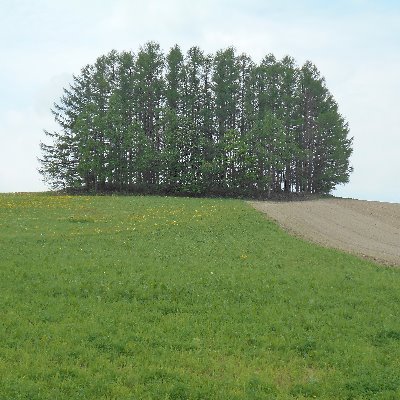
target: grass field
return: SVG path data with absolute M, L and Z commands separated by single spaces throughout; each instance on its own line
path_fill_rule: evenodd
M 43 194 L 0 195 L 0 399 L 274 399 L 400 399 L 400 270 L 378 266 L 349 255 L 319 247 L 290 236 L 240 200 L 195 199 L 150 197 L 74 197 Z

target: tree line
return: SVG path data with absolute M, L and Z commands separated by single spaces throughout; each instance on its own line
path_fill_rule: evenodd
M 115 191 L 119 192 L 270 197 L 278 193 L 328 193 L 337 185 L 348 181 L 351 170 L 349 159 L 352 151 L 348 125 L 339 112 L 337 104 L 316 67 L 310 61 L 298 67 L 294 59 L 288 56 L 279 61 L 270 53 L 258 64 L 245 54 L 236 55 L 234 48 L 222 49 L 211 55 L 206 54 L 198 47 L 191 47 L 185 55 L 176 44 L 165 56 L 158 43 L 148 42 L 137 53 L 113 51 L 98 58 L 94 64 L 85 66 L 73 79 L 51 111 L 60 128 L 55 132 L 46 132 L 49 143 L 41 143 L 40 173 L 51 188 L 95 192 Z

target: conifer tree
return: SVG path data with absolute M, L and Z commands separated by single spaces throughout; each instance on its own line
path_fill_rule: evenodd
M 162 142 L 160 125 L 164 98 L 164 84 L 165 82 L 163 77 L 164 57 L 158 44 L 153 42 L 147 42 L 140 50 L 137 56 L 135 64 L 133 82 L 133 92 L 135 100 L 134 108 L 136 115 L 136 120 L 143 131 L 145 135 L 146 139 L 140 138 L 142 146 L 140 156 L 147 167 L 140 175 L 143 183 L 150 186 L 158 184 L 159 172 L 161 167 L 160 162 L 160 153 L 162 146 Z
M 237 125 L 238 100 L 240 84 L 240 69 L 235 54 L 234 48 L 231 47 L 225 50 L 217 52 L 214 59 L 213 86 L 215 102 L 215 115 L 217 124 L 218 140 L 222 140 L 224 134 L 227 130 L 236 129 Z

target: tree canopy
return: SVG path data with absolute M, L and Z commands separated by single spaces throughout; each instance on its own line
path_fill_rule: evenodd
M 278 193 L 329 193 L 336 185 L 348 182 L 350 171 L 349 158 L 352 151 L 348 125 L 339 112 L 337 104 L 316 67 L 309 61 L 299 68 L 291 56 L 278 60 L 270 53 L 257 65 L 245 54 L 238 55 L 232 47 L 207 55 L 198 47 L 191 47 L 185 55 L 176 44 L 165 56 L 158 43 L 148 42 L 137 53 L 113 51 L 98 58 L 94 64 L 85 66 L 68 87 L 52 111 L 59 128 L 56 132 L 46 132 L 48 143 L 41 143 L 40 173 L 51 188 L 95 192 L 115 191 L 120 192 L 201 195 L 255 196 L 270 197 Z

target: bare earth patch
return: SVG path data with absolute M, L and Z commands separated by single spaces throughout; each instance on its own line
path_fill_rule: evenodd
M 286 230 L 309 240 L 325 246 L 347 251 L 388 264 L 400 266 L 400 204 L 367 201 L 347 199 L 321 199 L 309 201 L 289 202 L 254 201 L 249 203 L 260 211 L 264 212 L 267 216 L 276 221 Z

